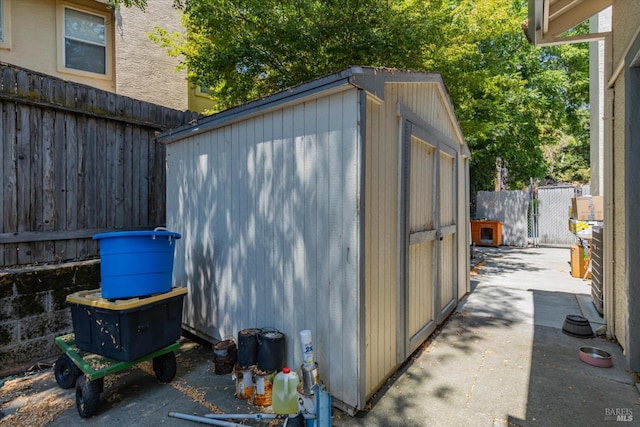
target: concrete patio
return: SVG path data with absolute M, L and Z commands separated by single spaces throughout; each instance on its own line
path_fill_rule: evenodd
M 627 414 L 637 422 L 640 410 L 635 375 L 627 371 L 620 346 L 601 337 L 585 339 L 571 337 L 561 332 L 566 314 L 579 314 L 589 319 L 594 331 L 603 324 L 591 301 L 589 281 L 570 277 L 569 249 L 557 248 L 481 248 L 479 256 L 485 259 L 472 277 L 472 293 L 463 300 L 455 313 L 413 360 L 393 377 L 384 391 L 374 398 L 372 409 L 353 418 L 337 415 L 335 426 L 461 426 L 493 426 L 497 425 L 518 426 L 540 425 L 549 426 L 605 425 L 609 421 L 616 421 L 618 414 Z M 579 360 L 578 353 L 580 346 L 594 346 L 604 349 L 613 355 L 613 367 L 604 369 L 589 365 Z
M 478 248 L 479 263 L 472 276 L 472 293 L 462 300 L 457 310 L 372 399 L 367 409 L 352 417 L 334 408 L 333 425 L 340 427 L 361 426 L 555 426 L 606 425 L 624 421 L 636 425 L 640 416 L 639 396 L 634 373 L 627 371 L 620 346 L 601 337 L 586 339 L 575 338 L 562 333 L 562 327 L 566 314 L 581 314 L 590 320 L 594 331 L 603 323 L 590 300 L 590 282 L 570 277 L 569 249 L 547 248 Z M 98 415 L 89 419 L 81 419 L 76 411 L 74 391 L 57 388 L 51 369 L 1 382 L 0 426 L 35 425 L 28 418 L 22 425 L 16 416 L 35 412 L 39 425 L 64 426 L 74 425 L 101 426 L 190 426 L 196 423 L 168 417 L 170 411 L 199 415 L 215 412 L 234 413 L 256 413 L 258 408 L 234 397 L 235 383 L 231 375 L 215 376 L 211 347 L 186 340 L 178 355 L 178 374 L 170 384 L 157 384 L 148 362 L 106 379 Z M 578 360 L 578 349 L 582 346 L 596 346 L 613 354 L 613 368 L 598 368 Z M 24 392 L 12 398 L 9 391 L 21 382 L 29 383 Z M 246 426 L 280 425 L 282 421 L 246 421 Z

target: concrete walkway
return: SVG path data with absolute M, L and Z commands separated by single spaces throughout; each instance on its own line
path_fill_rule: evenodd
M 336 414 L 334 425 L 341 427 L 362 426 L 589 426 L 616 424 L 616 414 L 626 415 L 627 424 L 640 425 L 639 393 L 635 385 L 636 377 L 625 369 L 625 363 L 620 346 L 603 338 L 580 339 L 563 334 L 562 329 L 566 314 L 581 314 L 590 320 L 594 331 L 603 323 L 590 300 L 590 282 L 570 277 L 569 249 L 543 248 L 514 249 L 508 248 L 493 249 L 482 248 L 480 256 L 486 258 L 472 277 L 472 291 L 431 341 L 415 354 L 412 361 L 391 378 L 387 386 L 375 397 L 373 408 L 352 418 L 340 413 Z M 582 362 L 577 355 L 580 346 L 596 346 L 612 353 L 614 366 L 610 368 L 598 368 Z
M 640 425 L 639 393 L 635 385 L 636 376 L 625 370 L 625 362 L 619 345 L 601 338 L 577 339 L 566 335 L 561 331 L 566 314 L 581 314 L 590 319 L 595 331 L 603 322 L 590 301 L 590 282 L 570 277 L 569 249 L 541 249 L 482 248 L 479 255 L 485 259 L 472 278 L 473 292 L 463 300 L 458 309 L 389 381 L 371 402 L 371 409 L 351 417 L 334 409 L 334 425 L 339 427 L 368 426 L 603 426 L 616 424 L 616 413 L 634 419 L 621 425 Z M 240 413 L 259 412 L 256 407 L 234 397 L 235 383 L 231 375 L 215 376 L 212 348 L 186 340 L 179 352 L 177 377 L 170 384 L 160 384 L 154 379 L 150 361 L 106 378 L 97 417 L 80 419 L 76 410 L 74 391 L 58 388 L 51 370 L 0 381 L 0 426 L 116 426 L 120 427 L 197 426 L 194 422 L 168 418 L 171 411 L 202 416 L 211 412 Z M 613 368 L 597 368 L 578 360 L 578 348 L 586 345 L 604 348 L 613 355 Z M 274 426 L 282 422 L 249 421 L 246 426 Z

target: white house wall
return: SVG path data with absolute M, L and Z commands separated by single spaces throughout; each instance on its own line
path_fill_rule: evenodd
M 174 282 L 189 288 L 184 318 L 187 327 L 210 339 L 233 337 L 242 329 L 254 327 L 273 327 L 286 334 L 286 363 L 294 367 L 301 365 L 298 332 L 303 329 L 311 329 L 320 376 L 335 398 L 353 407 L 357 406 L 360 347 L 358 340 L 360 311 L 359 274 L 359 188 L 360 148 L 358 89 L 348 86 L 349 90 L 305 102 L 283 104 L 283 108 L 167 144 L 167 227 L 184 235 L 175 249 Z

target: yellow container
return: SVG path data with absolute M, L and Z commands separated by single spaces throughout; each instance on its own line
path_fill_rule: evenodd
M 272 405 L 274 413 L 279 414 L 298 414 L 298 396 L 297 389 L 299 382 L 299 378 L 296 372 L 291 372 L 288 367 L 284 367 L 282 371 L 277 374 L 274 379 L 272 398 Z
M 183 298 L 187 293 L 187 288 L 174 288 L 169 292 L 147 297 L 140 297 L 113 301 L 103 298 L 100 290 L 80 291 L 67 296 L 66 301 L 70 309 L 76 346 L 81 350 L 97 354 L 119 361 L 130 362 L 176 342 L 180 338 L 183 302 Z

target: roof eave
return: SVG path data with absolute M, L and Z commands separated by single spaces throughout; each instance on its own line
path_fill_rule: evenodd
M 549 0 L 529 0 L 528 28 L 526 30 L 527 38 L 537 46 L 544 46 L 595 41 L 603 39 L 609 33 L 592 33 L 583 35 L 563 37 L 561 35 L 585 20 L 601 12 L 612 4 L 612 0 L 560 0 L 553 2 Z

